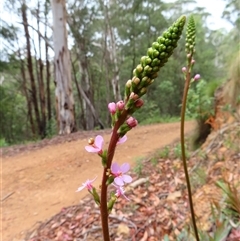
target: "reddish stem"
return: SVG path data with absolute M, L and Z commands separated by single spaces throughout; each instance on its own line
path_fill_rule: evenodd
M 101 204 L 100 209 L 101 213 L 102 229 L 104 241 L 110 241 L 109 232 L 108 217 L 107 198 L 107 190 L 108 186 L 106 184 L 108 178 L 107 173 L 108 169 L 110 169 L 114 155 L 117 142 L 119 138 L 119 136 L 117 132 L 120 127 L 125 121 L 128 115 L 127 109 L 123 111 L 123 112 L 116 123 L 115 123 L 110 141 L 107 154 L 107 164 L 103 171 L 102 183 L 101 188 Z

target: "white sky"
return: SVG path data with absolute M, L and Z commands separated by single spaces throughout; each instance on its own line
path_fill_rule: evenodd
M 223 12 L 225 8 L 226 2 L 227 1 L 221 0 L 195 0 L 196 2 L 197 3 L 193 5 L 195 9 L 195 7 L 203 7 L 207 10 L 205 11 L 208 12 L 213 16 L 209 16 L 207 20 L 208 27 L 213 30 L 224 28 L 225 29 L 228 31 L 229 31 L 234 27 L 226 20 L 221 18 Z M 166 2 L 175 2 L 175 0 L 163 0 Z
M 201 7 L 205 7 L 207 11 L 208 12 L 212 14 L 212 15 L 208 20 L 208 24 L 209 28 L 214 29 L 212 30 L 223 28 L 229 30 L 234 27 L 229 23 L 229 22 L 224 19 L 221 18 L 223 12 L 226 4 L 226 1 L 220 0 L 197 0 L 197 5 Z

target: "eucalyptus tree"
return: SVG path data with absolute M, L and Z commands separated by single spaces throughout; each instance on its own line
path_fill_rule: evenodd
M 53 30 L 54 48 L 55 56 L 54 63 L 55 77 L 54 75 L 56 88 L 55 89 L 56 104 L 57 118 L 59 130 L 59 134 L 68 134 L 76 130 L 74 111 L 74 103 L 72 87 L 71 69 L 70 56 L 68 48 L 67 30 L 66 26 L 67 20 L 67 16 L 66 5 L 65 0 L 51 0 L 52 11 L 53 17 Z

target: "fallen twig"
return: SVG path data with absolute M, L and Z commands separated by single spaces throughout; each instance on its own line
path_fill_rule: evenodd
M 2 202 L 8 198 L 15 193 L 14 191 L 10 193 L 5 196 L 1 199 L 1 203 Z

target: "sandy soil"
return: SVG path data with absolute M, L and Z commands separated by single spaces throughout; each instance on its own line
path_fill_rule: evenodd
M 16 146 L 17 154 L 12 150 L 10 155 L 2 155 L 2 169 L 1 188 L 2 195 L 1 199 L 2 225 L 2 240 L 7 241 L 15 241 L 23 239 L 27 231 L 40 221 L 44 221 L 58 212 L 64 207 L 78 204 L 81 199 L 88 193 L 85 190 L 79 193 L 74 192 L 87 179 L 91 179 L 98 175 L 96 185 L 100 184 L 102 168 L 99 157 L 96 155 L 85 151 L 84 146 L 87 145 L 88 138 L 94 137 L 93 132 L 85 133 L 81 136 L 78 132 L 79 137 L 72 140 L 67 137 L 61 138 L 66 140 L 59 143 L 55 143 L 43 145 L 39 144 L 39 148 L 22 148 L 20 152 Z M 180 123 L 170 123 L 145 126 L 138 126 L 127 134 L 128 138 L 127 142 L 117 147 L 114 159 L 120 163 L 128 162 L 133 166 L 137 158 L 141 158 L 150 154 L 156 150 L 165 146 L 179 139 L 180 127 Z M 104 146 L 106 149 L 110 138 L 110 130 L 104 132 L 103 136 L 105 141 Z M 185 128 L 187 134 L 195 128 L 194 122 L 187 122 Z

